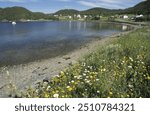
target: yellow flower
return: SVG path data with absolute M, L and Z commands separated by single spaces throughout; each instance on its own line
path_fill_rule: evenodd
M 54 98 L 58 98 L 59 96 L 59 94 L 54 94 L 53 96 Z
M 73 90 L 72 87 L 68 86 L 67 87 L 68 91 L 72 91 Z
M 46 98 L 50 98 L 49 97 L 48 93 L 45 93 L 44 97 Z
M 65 75 L 63 71 L 61 71 L 60 74 L 60 76 L 64 76 Z
M 145 79 L 150 80 L 150 76 L 149 76 Z
M 113 95 L 113 93 L 111 92 L 109 92 L 109 95 Z

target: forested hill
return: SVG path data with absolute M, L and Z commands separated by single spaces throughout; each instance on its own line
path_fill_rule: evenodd
M 7 8 L 2 8 L 4 9 L 0 8 L 0 20 L 16 21 L 23 19 L 25 20 L 28 19 L 34 20 L 43 19 L 53 19 L 55 18 L 49 15 L 43 14 L 45 13 L 36 12 L 32 12 L 27 9 L 26 9 L 22 7 L 9 7 Z
M 123 10 L 128 13 L 141 14 L 150 14 L 150 0 L 146 0 L 148 1 L 144 1 L 138 4 L 133 7 Z
M 70 15 L 79 14 L 80 12 L 80 11 L 72 9 L 63 9 L 65 10 L 60 10 L 55 13 L 57 15 Z
M 83 11 L 79 11 L 71 9 L 72 10 L 66 9 L 57 11 L 55 14 L 68 15 L 73 14 L 71 15 L 79 13 L 78 14 L 98 15 L 105 15 L 120 14 L 150 14 L 150 0 L 146 0 L 148 1 L 144 1 L 130 8 L 124 9 L 110 9 L 102 8 L 96 7 L 98 8 L 93 8 Z

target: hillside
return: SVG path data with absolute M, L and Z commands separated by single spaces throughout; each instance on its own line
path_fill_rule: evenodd
M 81 14 L 93 15 L 102 14 L 107 14 L 111 12 L 111 10 L 110 9 L 98 8 L 91 8 L 93 9 L 84 10 L 86 11 L 81 11 Z
M 10 7 L 2 9 L 0 13 L 1 17 L 1 21 L 2 19 L 11 20 L 26 19 L 30 18 L 32 13 L 28 10 L 24 8 L 20 7 Z
M 40 12 L 35 13 L 30 11 L 29 10 L 22 7 L 7 7 L 9 8 L 0 9 L 0 20 L 16 21 L 23 19 L 27 20 L 25 19 L 32 19 L 30 20 L 34 19 L 38 20 L 39 19 L 55 19 L 51 16 L 47 15 L 43 13 L 38 13 Z
M 146 0 L 148 1 L 144 1 L 138 4 L 133 7 L 123 10 L 128 13 L 141 14 L 150 14 L 150 0 Z
M 141 2 L 133 7 L 125 9 L 110 9 L 102 8 L 98 7 L 89 9 L 84 11 L 79 11 L 71 9 L 72 10 L 68 9 L 61 10 L 55 13 L 56 14 L 68 15 L 72 14 L 76 14 L 76 13 L 84 15 L 84 14 L 89 15 L 105 15 L 120 14 L 150 14 L 150 0 L 145 1 Z
M 71 9 L 63 9 L 65 10 L 60 10 L 55 13 L 57 15 L 71 15 L 77 14 L 81 13 L 77 10 Z

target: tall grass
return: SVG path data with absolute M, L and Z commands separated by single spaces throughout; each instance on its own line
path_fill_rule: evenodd
M 150 97 L 150 32 L 149 34 L 150 28 L 146 27 L 137 30 L 127 35 L 122 36 L 110 43 L 103 45 L 105 46 L 100 46 L 92 53 L 85 56 L 83 60 L 76 64 L 68 68 L 67 70 L 61 71 L 59 75 L 55 76 L 51 79 L 49 83 L 44 83 L 42 82 L 34 89 L 31 88 L 21 96 L 24 97 L 43 97 L 50 98 L 48 97 L 71 98 L 75 98 L 80 97 L 78 98 L 87 97 L 92 98 L 96 97 L 105 98 L 109 97 L 111 98 L 115 97 L 116 98 L 129 98 Z

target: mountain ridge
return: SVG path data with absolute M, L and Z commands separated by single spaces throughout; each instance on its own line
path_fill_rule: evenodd
M 14 7 L 0 8 L 0 18 L 1 22 L 3 20 L 13 21 L 24 20 L 30 19 L 31 20 L 46 19 L 56 19 L 52 16 L 48 15 L 41 12 L 33 12 L 23 7 L 15 6 Z
M 78 11 L 80 15 L 81 14 L 85 14 L 96 15 L 100 14 L 107 15 L 116 14 L 114 13 L 121 14 L 131 14 L 129 13 L 138 14 L 150 14 L 150 0 L 146 0 L 148 1 L 143 1 L 132 7 L 124 9 L 110 9 L 98 7 L 93 8 L 82 11 Z M 59 14 L 57 12 L 61 12 L 63 13 L 61 14 L 69 15 L 72 9 L 70 11 L 65 9 L 64 9 L 62 10 L 60 10 L 56 12 L 55 14 Z M 64 11 L 66 12 L 64 14 L 63 11 Z M 74 12 L 71 13 L 74 14 Z
M 132 7 L 124 9 L 110 9 L 97 7 L 81 11 L 73 9 L 63 9 L 56 12 L 52 14 L 47 14 L 40 12 L 33 12 L 23 7 L 15 6 L 14 7 L 0 8 L 0 20 L 3 21 L 1 20 L 15 21 L 23 19 L 25 20 L 29 19 L 33 20 L 46 19 L 50 20 L 49 19 L 57 20 L 55 19 L 57 18 L 52 15 L 73 15 L 77 14 L 86 15 L 107 15 L 122 14 L 143 14 L 150 15 L 150 0 L 145 1 L 141 2 L 140 3 Z

